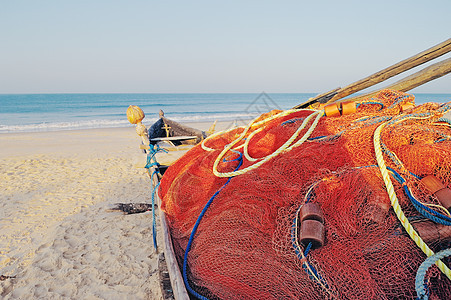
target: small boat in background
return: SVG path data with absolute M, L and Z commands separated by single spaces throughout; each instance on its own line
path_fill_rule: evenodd
M 148 130 L 149 139 L 151 144 L 155 144 L 162 141 L 167 141 L 171 143 L 175 146 L 182 144 L 194 144 L 198 143 L 207 137 L 214 132 L 216 121 L 213 124 L 208 131 L 204 131 L 190 127 L 188 126 L 169 119 L 164 116 L 164 112 L 161 109 L 159 112 L 159 118 Z

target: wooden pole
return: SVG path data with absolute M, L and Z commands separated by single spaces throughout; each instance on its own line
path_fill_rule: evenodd
M 422 64 L 432 60 L 451 51 L 451 39 L 449 39 L 433 47 L 415 55 L 400 62 L 371 75 L 370 76 L 351 84 L 339 90 L 335 96 L 327 102 L 333 102 L 342 98 L 386 80 L 403 72 L 411 69 Z
M 337 92 L 342 88 L 336 88 L 330 91 L 316 96 L 308 99 L 308 100 L 301 104 L 294 107 L 292 108 L 296 109 L 305 108 L 312 104 L 317 103 L 315 102 L 325 103 L 338 93 Z
M 384 89 L 390 89 L 405 92 L 410 90 L 421 85 L 430 81 L 441 77 L 451 72 L 451 58 L 442 61 L 434 64 L 415 73 L 390 85 L 382 89 Z M 347 98 L 346 101 L 358 101 L 363 99 L 368 98 L 374 95 L 381 90 L 370 92 L 366 94 L 357 96 L 355 97 Z
M 384 81 L 403 72 L 439 57 L 451 51 L 451 38 L 433 47 L 395 64 L 347 86 L 343 88 L 335 89 L 325 95 L 334 93 L 332 97 L 324 97 L 323 94 L 310 99 L 303 103 L 294 107 L 295 108 L 304 108 L 316 102 L 327 103 L 334 102 L 347 96 Z

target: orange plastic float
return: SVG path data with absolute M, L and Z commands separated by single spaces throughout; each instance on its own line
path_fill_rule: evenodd
M 325 113 L 327 117 L 333 117 L 340 116 L 340 111 L 337 103 L 332 103 L 330 104 L 329 104 L 324 107 Z
M 451 208 L 451 189 L 447 188 L 445 188 L 438 191 L 434 194 L 438 199 L 442 206 L 449 210 L 450 212 Z
M 444 185 L 438 178 L 433 175 L 429 175 L 420 180 L 423 184 L 429 191 L 432 194 L 438 199 L 442 206 L 443 206 L 447 209 L 450 210 L 451 206 L 451 190 Z
M 353 101 L 345 101 L 340 103 L 341 107 L 341 114 L 343 115 L 347 115 L 352 114 L 356 112 L 356 103 Z

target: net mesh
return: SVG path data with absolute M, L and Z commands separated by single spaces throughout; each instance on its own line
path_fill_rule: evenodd
M 414 226 L 425 220 L 414 207 L 404 191 L 404 186 L 408 187 L 417 200 L 428 205 L 439 205 L 438 200 L 421 185 L 419 178 L 432 174 L 441 180 L 445 186 L 451 187 L 451 126 L 446 122 L 437 121 L 451 108 L 451 104 L 426 103 L 402 113 L 403 104 L 414 103 L 414 96 L 386 89 L 372 98 L 359 102 L 356 113 L 337 117 L 322 117 L 307 141 L 268 160 L 257 168 L 233 177 L 225 188 L 218 193 L 202 218 L 193 239 L 187 258 L 187 273 L 189 284 L 197 293 L 211 299 L 415 299 L 415 277 L 418 267 L 427 258 L 406 233 L 394 213 L 375 156 L 373 138 L 375 128 L 385 122 L 389 122 L 382 132 L 381 141 L 385 163 L 405 180 L 404 185 L 392 179 L 401 208 Z M 244 132 L 245 128 L 237 128 L 205 140 L 206 151 L 198 144 L 168 169 L 162 179 L 159 192 L 162 199 L 162 208 L 167 215 L 177 258 L 181 267 L 193 226 L 207 202 L 229 179 L 213 175 L 214 162 L 223 149 Z M 257 121 L 270 120 L 262 125 L 250 128 L 245 137 L 221 158 L 217 168 L 219 172 L 230 172 L 236 170 L 246 142 L 248 156 L 257 160 L 242 158 L 241 170 L 246 169 L 283 146 L 312 112 L 311 110 L 298 110 L 284 116 L 273 118 L 280 110 L 262 115 Z M 302 225 L 295 221 L 299 208 L 308 201 L 318 204 L 324 214 L 325 240 L 323 246 L 309 251 L 303 260 L 299 254 L 308 246 L 299 243 L 296 228 Z M 426 279 L 430 299 L 451 299 L 451 281 L 434 266 L 428 271 Z M 428 233 L 426 226 L 420 233 L 433 251 L 450 248 L 449 225 L 437 236 L 436 232 Z M 292 143 L 297 141 L 310 129 L 311 120 Z M 449 259 L 444 259 L 445 264 L 450 265 Z

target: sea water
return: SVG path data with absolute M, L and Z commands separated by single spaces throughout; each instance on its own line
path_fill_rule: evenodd
M 307 100 L 317 94 L 314 93 L 261 93 L 183 94 L 32 94 L 0 94 L 0 133 L 66 130 L 97 128 L 125 127 L 130 126 L 126 118 L 126 110 L 129 105 L 139 105 L 146 114 L 143 124 L 150 125 L 158 119 L 158 113 L 160 109 L 164 111 L 166 117 L 179 122 L 202 122 L 248 120 L 273 109 L 288 109 Z M 451 94 L 414 94 L 416 98 L 416 104 L 431 102 L 445 103 L 451 101 Z

